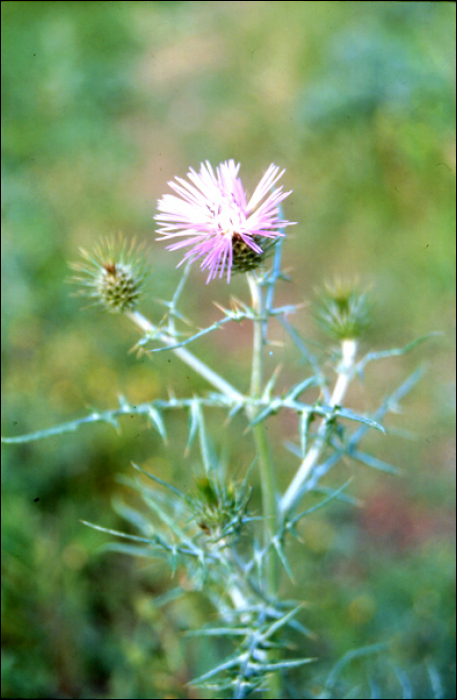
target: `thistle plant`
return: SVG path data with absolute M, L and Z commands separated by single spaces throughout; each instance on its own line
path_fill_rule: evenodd
M 178 240 L 167 245 L 169 251 L 188 249 L 178 264 L 185 268 L 165 316 L 155 322 L 139 311 L 146 276 L 145 253 L 136 246 L 113 239 L 100 245 L 92 252 L 82 251 L 82 261 L 73 265 L 80 291 L 109 312 L 125 315 L 141 332 L 137 347 L 154 359 L 155 352 L 171 352 L 207 382 L 208 390 L 200 395 L 159 398 L 134 406 L 123 396 L 118 407 L 20 437 L 4 439 L 8 442 L 24 442 L 79 429 L 86 423 L 106 422 L 117 426 L 123 415 L 142 415 L 166 439 L 168 413 L 182 410 L 189 415 L 188 451 L 195 440 L 199 446 L 201 466 L 194 475 L 194 486 L 186 491 L 181 484 L 169 483 L 135 464 L 136 479 L 123 479 L 140 494 L 145 507 L 137 509 L 117 502 L 116 509 L 138 534 L 109 530 L 100 523 L 89 525 L 120 540 L 113 548 L 127 554 L 166 558 L 172 571 L 180 570 L 186 583 L 179 591 L 184 596 L 189 588 L 200 591 L 213 603 L 215 623 L 187 632 L 197 636 L 225 638 L 232 643 L 232 654 L 189 683 L 206 689 L 215 697 L 246 698 L 258 693 L 266 697 L 287 697 L 285 688 L 294 678 L 294 669 L 314 662 L 308 651 L 314 631 L 308 629 L 299 589 L 294 600 L 281 596 L 281 580 L 287 576 L 294 583 L 294 566 L 287 551 L 290 538 L 298 538 L 299 523 L 333 500 L 351 501 L 349 482 L 331 486 L 323 479 L 340 462 L 350 459 L 374 469 L 392 473 L 395 468 L 365 451 L 362 444 L 369 430 L 385 434 L 384 420 L 422 376 L 419 370 L 384 397 L 375 413 L 359 413 L 344 404 L 349 385 L 362 378 L 369 363 L 411 351 L 422 338 L 403 348 L 361 354 L 360 343 L 371 319 L 368 293 L 355 283 L 328 283 L 319 291 L 314 311 L 318 322 L 329 338 L 325 356 L 319 358 L 290 321 L 299 305 L 275 306 L 275 285 L 288 279 L 281 269 L 282 246 L 291 222 L 285 219 L 280 206 L 290 193 L 276 185 L 285 172 L 272 163 L 249 198 L 239 176 L 240 165 L 231 160 L 213 170 L 209 162 L 168 184 L 175 194 L 165 194 L 158 202 L 159 241 Z M 207 283 L 238 273 L 246 275 L 248 299 L 232 301 L 213 325 L 191 333 L 180 308 L 189 269 L 196 260 L 207 273 Z M 250 386 L 235 385 L 225 379 L 221 371 L 204 363 L 192 350 L 193 341 L 243 320 L 252 324 L 253 347 Z M 224 431 L 231 431 L 230 419 L 241 414 L 255 449 L 255 460 L 238 467 L 236 475 L 217 455 L 205 424 L 209 410 L 225 414 Z M 270 321 L 278 320 L 302 356 L 306 370 L 298 382 L 279 395 L 275 390 L 278 371 L 265 377 L 265 358 L 270 342 Z M 285 490 L 277 487 L 277 468 L 264 422 L 279 412 L 291 412 L 299 417 L 296 443 L 286 445 L 295 461 L 295 470 Z M 291 697 L 338 697 L 336 676 L 350 659 L 380 651 L 382 644 L 350 652 L 315 692 L 310 681 L 306 694 Z M 261 510 L 252 507 L 254 473 L 260 473 Z M 302 637 L 301 652 L 293 655 L 289 647 L 291 635 Z M 329 369 L 327 349 L 332 349 Z

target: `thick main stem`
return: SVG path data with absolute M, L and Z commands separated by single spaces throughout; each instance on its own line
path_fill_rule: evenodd
M 277 531 L 278 522 L 277 489 L 274 468 L 264 422 L 262 421 L 252 427 L 259 463 L 261 480 L 264 535 L 264 547 L 270 545 Z M 263 300 L 260 286 L 254 276 L 248 273 L 247 278 L 250 289 L 254 319 L 253 355 L 250 393 L 251 399 L 260 399 L 262 391 L 264 352 L 264 345 L 266 334 Z M 267 553 L 266 566 L 266 591 L 271 597 L 275 596 L 278 586 L 278 560 L 272 549 Z M 278 673 L 274 673 L 271 677 L 267 698 L 279 698 L 281 690 L 281 681 Z M 252 420 L 255 416 L 256 410 L 254 406 L 249 406 L 247 410 L 248 417 Z
M 260 422 L 252 427 L 260 467 L 262 496 L 262 503 L 265 547 L 270 543 L 276 531 L 278 514 L 276 496 L 276 480 L 264 423 Z M 254 322 L 253 356 L 252 365 L 250 396 L 254 399 L 260 398 L 262 390 L 263 370 L 264 329 L 263 308 L 261 289 L 254 276 L 248 274 L 247 277 L 250 289 L 253 309 L 255 317 Z M 268 592 L 273 593 L 277 585 L 277 569 L 275 557 L 268 555 Z M 252 406 L 247 409 L 248 416 L 251 420 L 255 417 L 256 409 Z
M 294 507 L 301 495 L 301 490 L 305 482 L 318 461 L 326 443 L 327 433 L 330 426 L 330 419 L 326 418 L 322 423 L 319 429 L 313 446 L 303 460 L 296 474 L 280 502 L 279 509 L 282 514 L 286 514 L 290 509 Z M 357 341 L 352 339 L 342 340 L 342 356 L 338 371 L 338 376 L 330 401 L 330 405 L 334 407 L 341 404 L 352 376 L 353 367 L 357 350 Z

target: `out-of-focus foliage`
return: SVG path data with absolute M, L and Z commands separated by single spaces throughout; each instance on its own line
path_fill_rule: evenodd
M 308 625 L 319 637 L 304 653 L 320 658 L 319 667 L 303 669 L 303 686 L 311 691 L 347 650 L 386 640 L 399 668 L 420 668 L 431 659 L 440 672 L 444 697 L 453 697 L 454 658 L 453 448 L 454 210 L 454 37 L 455 7 L 450 3 L 406 2 L 8 2 L 2 3 L 2 118 L 3 140 L 2 225 L 3 434 L 15 436 L 87 413 L 87 407 L 112 408 L 121 392 L 133 403 L 165 396 L 169 386 L 178 392 L 205 391 L 206 385 L 164 352 L 149 359 L 128 353 L 138 336 L 127 320 L 94 310 L 80 311 L 81 300 L 72 297 L 67 263 L 106 234 L 133 234 L 150 245 L 151 285 L 143 310 L 159 321 L 164 309 L 153 300 L 170 298 L 180 274 L 173 268 L 180 258 L 154 241 L 155 202 L 166 190 L 166 182 L 207 158 L 215 164 L 231 157 L 242 163 L 244 180 L 252 188 L 271 161 L 287 169 L 284 186 L 295 191 L 285 206 L 287 218 L 298 222 L 283 248 L 292 281 L 282 286 L 282 298 L 308 301 L 327 278 L 357 274 L 373 285 L 377 298 L 374 322 L 365 346 L 375 349 L 402 344 L 433 329 L 444 335 L 408 358 L 380 363 L 349 398 L 349 406 L 371 408 L 421 357 L 429 360 L 429 373 L 396 422 L 414 436 L 372 437 L 375 453 L 402 468 L 403 477 L 374 476 L 354 468 L 353 492 L 364 501 L 363 508 L 331 505 L 305 522 L 302 545 L 291 555 L 301 590 L 288 592 L 310 602 Z M 95 426 L 75 435 L 3 449 L 2 669 L 4 697 L 196 697 L 184 684 L 218 662 L 218 643 L 185 643 L 178 634 L 213 614 L 198 594 L 159 606 L 153 601 L 171 587 L 169 570 L 97 550 L 104 537 L 80 525 L 79 519 L 120 527 L 109 501 L 114 496 L 130 497 L 114 475 L 128 472 L 132 460 L 186 492 L 198 453 L 185 456 L 186 424 L 175 414 L 167 425 L 171 446 L 137 419 L 123 422 L 120 437 L 107 426 Z M 204 360 L 219 367 L 223 356 L 227 378 L 242 389 L 248 380 L 249 325 L 241 324 L 198 342 Z M 245 295 L 243 276 L 208 286 L 195 265 L 186 297 L 189 314 L 206 326 L 219 317 L 213 301 L 229 306 L 229 294 Z M 207 420 L 236 477 L 243 477 L 254 456 L 249 435 L 234 443 L 213 415 Z M 271 419 L 269 425 L 283 486 L 289 482 L 292 463 L 282 445 L 297 426 Z M 298 355 L 291 343 L 274 350 L 269 370 L 284 362 L 284 385 L 302 374 Z M 306 337 L 323 342 L 306 307 L 294 321 Z M 360 667 L 347 667 L 348 683 L 356 686 Z M 381 681 L 382 655 L 372 677 Z

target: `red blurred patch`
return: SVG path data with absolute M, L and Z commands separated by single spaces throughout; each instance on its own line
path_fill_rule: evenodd
M 405 494 L 392 490 L 384 490 L 369 497 L 365 502 L 364 507 L 360 513 L 360 526 L 364 533 L 375 543 L 401 552 L 412 547 L 416 547 L 437 536 L 455 536 L 455 514 L 451 512 L 438 513 L 422 504 L 415 503 L 407 498 Z

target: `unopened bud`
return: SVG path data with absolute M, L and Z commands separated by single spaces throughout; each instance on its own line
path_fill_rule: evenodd
M 361 290 L 356 282 L 336 280 L 332 283 L 327 283 L 322 290 L 318 291 L 315 312 L 316 321 L 327 334 L 339 340 L 355 340 L 365 333 L 370 324 L 370 302 L 367 290 Z
M 145 282 L 147 265 L 144 260 L 144 251 L 136 245 L 135 239 L 128 243 L 121 238 L 110 238 L 103 241 L 90 253 L 81 248 L 82 261 L 69 265 L 79 274 L 70 279 L 74 283 L 78 284 L 82 287 L 77 294 L 89 297 L 112 313 L 121 313 L 134 310 L 137 306 Z
M 239 529 L 245 514 L 250 494 L 243 488 L 237 487 L 231 482 L 221 484 L 217 478 L 205 476 L 196 479 L 194 492 L 187 497 L 188 503 L 201 530 L 212 535 L 227 535 L 232 534 Z

